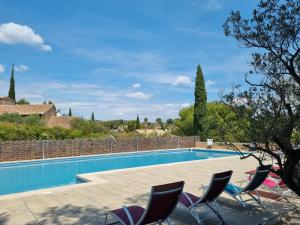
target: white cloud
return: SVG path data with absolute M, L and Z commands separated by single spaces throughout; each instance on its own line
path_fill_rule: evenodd
M 140 88 L 142 86 L 138 83 L 136 83 L 132 85 L 134 88 Z
M 207 80 L 206 82 L 206 86 L 210 86 L 215 84 L 217 82 L 214 80 Z
M 221 4 L 220 0 L 209 0 L 207 4 L 207 8 L 211 10 L 218 10 L 222 8 L 222 4 Z
M 173 86 L 186 85 L 188 85 L 192 83 L 192 81 L 189 77 L 185 76 L 178 76 L 174 79 L 176 80 L 174 80 L 169 83 Z
M 151 96 L 142 92 L 130 92 L 132 93 L 127 93 L 126 96 L 131 98 L 140 99 L 149 99 L 150 97 Z
M 148 52 L 137 52 L 127 51 L 122 49 L 110 48 L 102 48 L 94 49 L 80 48 L 75 49 L 75 53 L 90 59 L 96 62 L 103 63 L 108 63 L 116 67 L 122 67 L 122 70 L 127 69 L 135 69 L 155 68 L 160 67 L 164 63 L 164 59 L 159 55 L 154 53 Z
M 43 95 L 39 94 L 22 94 L 21 97 L 27 99 L 33 99 L 31 98 L 36 99 L 42 99 L 45 97 Z
M 148 99 L 155 95 L 155 89 L 153 93 L 133 91 L 130 87 L 127 89 L 97 85 L 93 83 L 74 83 L 45 80 L 37 80 L 33 83 L 28 83 L 21 80 L 18 84 L 19 85 L 18 98 L 25 98 L 33 104 L 39 104 L 46 100 L 46 101 L 50 100 L 54 102 L 57 108 L 63 112 L 67 112 L 68 108 L 72 106 L 73 113 L 79 116 L 83 116 L 86 118 L 90 118 L 91 112 L 94 112 L 97 117 L 102 120 L 117 119 L 135 119 L 137 114 L 142 118 L 147 117 L 150 121 L 154 121 L 158 116 L 164 119 L 178 117 L 179 110 L 183 107 L 188 106 L 188 101 L 180 102 L 166 102 L 162 99 L 159 99 L 154 103 Z M 0 79 L 0 86 L 5 86 L 9 85 L 7 82 Z M 6 89 L 0 89 L 0 95 L 6 94 Z
M 23 64 L 19 65 L 14 67 L 15 71 L 20 72 L 24 72 L 30 69 L 29 68 L 29 67 L 25 65 L 21 65 Z
M 5 70 L 4 65 L 0 64 L 0 74 L 4 72 Z
M 31 46 L 43 51 L 50 51 L 52 50 L 51 46 L 45 44 L 43 38 L 38 34 L 31 28 L 25 25 L 22 25 L 10 22 L 11 23 L 6 23 L 0 24 L 0 43 L 11 44 L 23 44 Z
M 189 103 L 183 103 L 182 105 L 181 103 L 181 108 L 185 108 L 191 106 L 191 104 Z

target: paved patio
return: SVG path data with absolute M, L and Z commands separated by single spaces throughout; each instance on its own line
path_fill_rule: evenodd
M 143 206 L 147 203 L 150 187 L 154 185 L 175 181 L 182 180 L 186 181 L 185 190 L 196 194 L 201 195 L 200 185 L 209 183 L 212 173 L 230 169 L 234 170 L 232 181 L 235 182 L 242 180 L 244 175 L 243 171 L 254 168 L 258 165 L 254 159 L 241 160 L 236 157 L 174 164 L 117 171 L 106 172 L 83 176 L 87 179 L 93 179 L 95 182 L 59 188 L 36 191 L 28 193 L 0 197 L 0 225 L 46 225 L 50 224 L 63 225 L 100 225 L 104 223 L 104 219 L 101 214 L 107 210 L 125 205 L 136 204 Z M 274 202 L 264 199 L 269 210 L 265 211 L 254 206 L 249 207 L 249 209 L 243 209 L 240 205 L 225 194 L 223 194 L 219 201 L 221 203 L 227 224 L 237 225 L 244 224 L 262 224 L 266 221 L 271 220 L 276 224 L 282 224 L 276 219 L 278 215 L 291 210 L 291 204 L 287 204 L 283 202 Z M 172 224 L 197 224 L 193 218 L 184 210 L 177 208 L 172 215 Z M 214 218 L 207 220 L 205 224 L 217 224 L 219 221 Z M 200 212 L 205 213 L 205 210 Z

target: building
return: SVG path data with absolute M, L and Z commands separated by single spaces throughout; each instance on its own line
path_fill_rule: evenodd
M 0 105 L 15 105 L 15 102 L 12 98 L 8 97 L 0 97 Z
M 7 105 L 1 104 L 0 107 L 0 115 L 7 113 L 14 113 L 18 114 L 22 116 L 35 115 L 39 115 L 42 120 L 46 123 L 53 117 L 56 116 L 56 108 L 54 104 L 35 104 L 37 105 L 23 104 L 18 105 L 16 104 L 5 104 Z
M 55 127 L 59 127 L 69 129 L 72 127 L 72 121 L 78 117 L 61 116 L 57 115 L 56 110 L 55 104 L 15 104 L 15 103 L 11 98 L 7 97 L 0 97 L 0 115 L 2 115 L 6 113 L 15 113 L 25 117 L 25 116 L 34 115 L 39 115 L 40 117 L 45 123 L 47 127 L 51 128 Z
M 53 116 L 47 123 L 47 127 L 51 128 L 56 127 L 60 127 L 64 128 L 69 129 L 72 127 L 72 121 L 78 117 L 66 116 Z

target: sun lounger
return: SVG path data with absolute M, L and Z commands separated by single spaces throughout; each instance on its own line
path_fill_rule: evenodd
M 205 206 L 211 210 L 213 214 L 215 214 L 221 220 L 222 224 L 226 224 L 225 223 L 220 211 L 220 208 L 216 200 L 218 196 L 222 193 L 227 184 L 228 184 L 232 174 L 232 171 L 225 171 L 227 172 L 217 173 L 212 176 L 209 186 L 205 188 L 205 191 L 202 197 L 197 197 L 194 195 L 190 193 L 184 192 L 182 193 L 179 201 L 179 205 L 189 211 L 197 221 L 199 224 L 204 220 L 211 216 L 209 215 L 208 215 L 204 218 L 200 218 L 196 208 L 198 208 L 202 206 Z
M 247 201 L 243 200 L 242 195 L 246 194 L 250 196 L 252 200 L 253 200 L 258 203 L 258 204 L 264 208 L 264 207 L 258 194 L 256 189 L 261 186 L 264 181 L 267 177 L 271 168 L 271 164 L 266 166 L 261 166 L 257 167 L 255 174 L 252 177 L 248 184 L 243 188 L 230 183 L 227 185 L 224 191 L 235 199 L 244 207 L 246 207 L 246 202 Z M 251 193 L 255 192 L 256 193 L 256 197 Z
M 113 224 L 120 223 L 123 225 L 135 225 L 158 224 L 162 224 L 165 220 L 169 225 L 169 219 L 168 219 L 170 215 L 176 207 L 184 186 L 184 182 L 182 180 L 181 182 L 171 183 L 157 186 L 153 186 L 151 192 L 150 197 L 147 208 L 145 209 L 139 206 L 134 206 L 124 207 L 106 212 L 105 214 L 105 224 Z M 108 216 L 110 215 L 117 220 L 116 222 L 108 223 Z

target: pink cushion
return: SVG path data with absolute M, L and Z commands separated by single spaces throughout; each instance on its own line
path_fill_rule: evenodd
M 270 188 L 273 188 L 277 186 L 277 183 L 274 181 L 269 179 L 265 179 L 263 182 L 263 186 L 264 185 Z
M 285 187 L 285 185 L 283 181 L 281 179 L 279 183 L 276 182 L 270 179 L 266 178 L 263 182 L 262 184 L 270 188 L 273 188 L 277 186 L 278 185 L 280 187 Z M 248 177 L 248 180 L 251 180 L 251 177 Z

